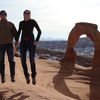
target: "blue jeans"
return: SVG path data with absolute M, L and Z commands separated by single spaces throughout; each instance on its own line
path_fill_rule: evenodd
M 13 77 L 15 76 L 15 64 L 14 59 L 13 48 L 13 44 L 0 44 L 0 72 L 2 77 L 6 76 L 5 75 L 5 52 L 7 52 L 9 64 L 10 66 L 10 76 Z
M 31 40 L 25 40 L 21 41 L 20 47 L 21 61 L 24 73 L 24 74 L 26 78 L 29 77 L 28 68 L 26 62 L 26 54 L 28 49 L 29 53 L 29 57 L 30 59 L 31 71 L 32 73 L 31 74 L 32 78 L 35 77 L 36 73 L 35 58 L 35 51 L 36 47 L 37 46 L 33 45 L 33 41 Z

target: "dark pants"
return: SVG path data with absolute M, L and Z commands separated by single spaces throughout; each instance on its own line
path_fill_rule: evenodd
M 33 45 L 33 41 L 31 40 L 25 40 L 21 41 L 20 47 L 21 61 L 24 73 L 25 77 L 29 77 L 28 69 L 27 66 L 26 61 L 26 57 L 27 49 L 29 51 L 29 55 L 31 68 L 31 72 L 32 72 L 31 76 L 34 77 L 35 77 L 36 73 L 35 59 L 35 51 L 36 47 L 37 46 Z
M 5 52 L 7 52 L 9 64 L 10 66 L 10 76 L 13 77 L 15 76 L 15 64 L 14 59 L 13 48 L 13 44 L 0 44 L 0 72 L 2 77 L 6 76 L 5 75 Z

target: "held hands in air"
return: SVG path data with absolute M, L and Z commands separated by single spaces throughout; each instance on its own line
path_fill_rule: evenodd
M 39 42 L 35 41 L 34 40 L 33 45 L 37 45 L 37 43 Z
M 18 40 L 16 43 L 15 41 L 15 45 L 16 51 L 19 47 L 20 43 Z

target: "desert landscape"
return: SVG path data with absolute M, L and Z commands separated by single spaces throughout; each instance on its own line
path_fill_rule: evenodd
M 71 62 L 67 63 L 62 63 L 58 61 L 47 60 L 39 59 L 36 60 L 37 70 L 37 83 L 36 85 L 32 85 L 32 83 L 31 83 L 28 85 L 25 80 L 23 72 L 21 65 L 20 59 L 19 57 L 15 57 L 16 65 L 16 82 L 11 84 L 9 70 L 9 65 L 6 57 L 6 83 L 0 85 L 0 100 L 99 100 L 100 98 L 99 94 L 100 92 L 98 88 L 99 86 L 100 88 L 100 81 L 92 81 L 90 77 L 86 75 L 87 71 L 85 70 L 89 70 L 92 68 L 90 67 L 86 68 L 76 64 L 75 65 L 72 63 Z M 27 60 L 28 65 L 29 65 L 29 61 Z
M 97 30 L 97 26 L 93 24 L 85 23 L 78 23 L 72 30 L 70 34 L 69 35 L 68 44 L 66 48 L 66 52 L 63 56 L 62 53 L 61 52 L 59 57 L 62 55 L 63 59 L 59 60 L 56 60 L 46 59 L 43 57 L 38 58 L 40 59 L 36 59 L 37 73 L 37 79 L 36 77 L 37 83 L 38 84 L 34 85 L 32 83 L 28 84 L 26 83 L 21 64 L 20 59 L 20 57 L 15 57 L 16 67 L 16 81 L 15 83 L 11 83 L 10 79 L 9 75 L 10 77 L 9 65 L 7 57 L 5 59 L 7 60 L 5 61 L 6 67 L 6 82 L 0 85 L 0 100 L 100 100 L 100 94 L 99 96 L 100 90 L 100 67 L 99 69 L 100 63 L 100 49 L 99 45 L 100 41 L 100 35 L 98 31 Z M 95 49 L 93 59 L 90 59 L 82 57 L 77 56 L 76 52 L 74 50 L 74 46 L 77 41 L 78 38 L 79 40 L 79 36 L 83 34 L 83 31 L 93 40 Z M 27 56 L 27 62 L 29 69 L 30 74 L 31 74 L 29 64 L 29 60 Z M 51 54 L 51 53 L 56 55 L 58 53 L 46 52 Z M 77 64 L 77 60 L 78 62 L 80 64 Z M 88 67 L 84 66 L 85 65 L 89 66 Z M 85 64 L 83 63 L 87 63 L 87 64 Z M 89 64 L 89 65 L 90 66 L 86 65 Z M 79 30 L 84 30 L 82 31 Z
M 0 3 L 0 100 L 100 100 L 100 16 L 97 9 L 100 9 L 100 0 L 2 0 Z M 36 73 L 35 71 L 35 67 L 34 58 L 36 63 Z M 14 52 L 14 58 L 15 64 L 13 61 L 13 50 Z M 27 61 L 27 65 L 29 74 L 27 72 L 26 63 Z M 36 75 L 36 85 L 35 83 L 35 79 L 34 75 Z M 5 70 L 5 77 L 3 71 L 3 70 Z M 32 69 L 33 73 L 30 73 Z M 20 63 L 22 59 L 22 64 Z M 13 70 L 15 66 L 15 71 Z M 24 67 L 24 73 L 23 71 Z M 37 76 L 36 74 L 37 71 Z M 22 67 L 23 64 L 23 68 Z

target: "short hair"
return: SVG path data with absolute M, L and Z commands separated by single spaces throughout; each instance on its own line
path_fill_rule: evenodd
M 31 11 L 29 10 L 26 10 L 22 13 L 26 14 L 25 13 L 31 14 Z
M 0 16 L 1 15 L 7 16 L 7 14 L 5 10 L 1 10 L 0 12 Z

